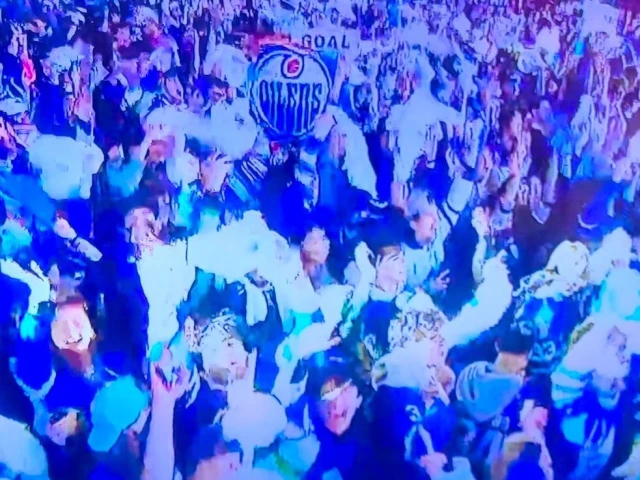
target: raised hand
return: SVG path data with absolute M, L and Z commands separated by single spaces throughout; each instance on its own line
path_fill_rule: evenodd
M 65 240 L 73 240 L 77 236 L 76 231 L 72 228 L 67 220 L 61 217 L 57 217 L 55 221 L 53 229 L 56 234 L 61 238 Z
M 339 344 L 341 339 L 333 336 L 334 326 L 328 323 L 316 323 L 307 327 L 298 334 L 290 345 L 292 356 L 297 359 L 304 359 L 318 353 L 326 351 Z
M 481 238 L 485 237 L 489 235 L 490 231 L 489 221 L 485 212 L 481 207 L 477 207 L 473 212 L 472 217 L 472 225 L 478 234 Z
M 361 275 L 370 278 L 375 278 L 375 268 L 372 262 L 373 254 L 367 245 L 363 242 L 359 243 L 354 252 L 356 265 L 361 273 Z
M 167 347 L 163 347 L 156 361 L 151 361 L 150 368 L 150 378 L 151 382 L 152 398 L 154 402 L 159 402 L 163 404 L 174 404 L 185 393 L 188 386 L 188 372 L 185 366 L 175 366 L 172 352 Z
M 440 274 L 435 278 L 431 280 L 430 285 L 430 293 L 444 293 L 447 289 L 450 281 L 449 276 L 449 270 L 446 270 Z

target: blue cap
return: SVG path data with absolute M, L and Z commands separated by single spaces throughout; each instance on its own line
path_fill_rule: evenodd
M 149 405 L 149 395 L 137 386 L 133 377 L 127 376 L 118 379 L 102 388 L 96 395 L 91 405 L 91 414 L 92 428 L 87 442 L 92 450 L 98 452 L 108 452 L 115 444 L 122 433 L 137 421 L 140 415 Z

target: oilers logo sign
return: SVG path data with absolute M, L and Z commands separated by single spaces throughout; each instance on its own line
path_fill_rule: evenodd
M 249 76 L 250 84 L 250 100 L 254 117 L 263 127 L 271 139 L 284 139 L 304 136 L 310 132 L 316 119 L 325 111 L 332 83 L 328 69 L 318 55 L 313 52 L 304 51 L 288 46 L 278 45 L 266 47 L 251 68 Z

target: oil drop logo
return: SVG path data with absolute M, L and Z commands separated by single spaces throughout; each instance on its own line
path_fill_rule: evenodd
M 257 61 L 251 68 L 249 75 L 250 85 L 250 100 L 254 117 L 263 127 L 270 139 L 286 139 L 306 136 L 312 129 L 314 123 L 326 108 L 332 83 L 327 67 L 316 53 L 297 49 L 293 47 L 279 45 L 266 47 Z

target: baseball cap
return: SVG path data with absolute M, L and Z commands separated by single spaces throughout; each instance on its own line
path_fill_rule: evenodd
M 150 399 L 148 393 L 144 392 L 137 386 L 133 377 L 127 376 L 118 379 L 102 388 L 96 395 L 91 405 L 91 414 L 92 428 L 87 442 L 92 450 L 98 452 L 108 452 L 115 444 L 122 433 L 136 421 L 144 409 L 148 407 Z

